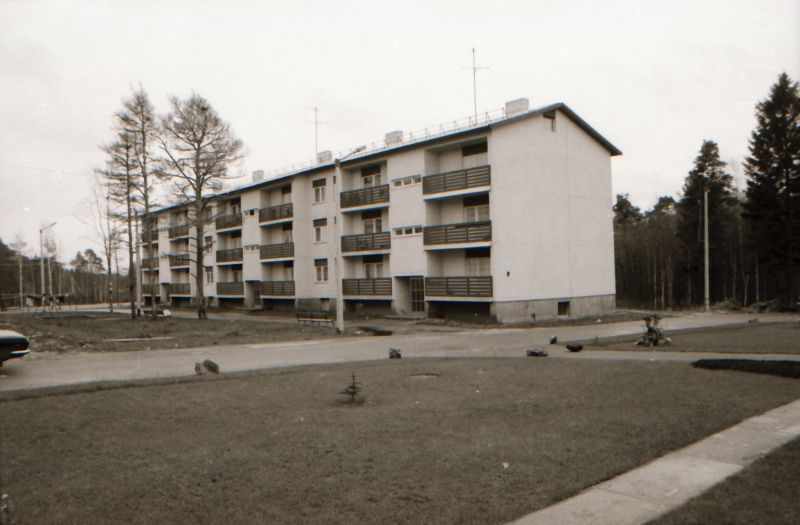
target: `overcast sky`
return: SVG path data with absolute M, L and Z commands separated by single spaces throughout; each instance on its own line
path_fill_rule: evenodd
M 98 145 L 112 140 L 111 118 L 133 86 L 142 83 L 159 112 L 167 111 L 167 95 L 187 96 L 194 90 L 207 98 L 247 146 L 248 156 L 234 171 L 268 170 L 310 160 L 314 154 L 313 105 L 320 110 L 320 149 L 338 150 L 382 139 L 384 132 L 399 129 L 410 131 L 472 114 L 471 48 L 476 48 L 478 64 L 489 68 L 478 73 L 478 111 L 498 109 L 508 100 L 527 96 L 534 107 L 562 100 L 625 153 L 611 161 L 615 192 L 628 192 L 635 203 L 647 209 L 663 194 L 677 195 L 703 139 L 717 140 L 723 157 L 738 174 L 754 122 L 754 103 L 765 97 L 781 70 L 800 80 L 800 1 L 608 1 L 566 2 L 542 1 L 319 1 L 216 2 L 138 1 L 0 1 L 0 238 L 9 244 L 18 233 L 38 251 L 38 228 L 53 221 L 62 261 L 70 259 L 78 249 L 100 245 L 79 217 L 86 212 L 92 169 L 104 165 Z

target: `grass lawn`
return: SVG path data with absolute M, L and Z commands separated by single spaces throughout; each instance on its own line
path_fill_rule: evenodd
M 597 344 L 591 344 L 586 347 L 592 350 L 647 350 L 681 352 L 743 353 L 764 354 L 770 353 L 781 354 L 800 354 L 800 322 L 752 324 L 739 326 L 711 328 L 670 333 L 667 330 L 666 335 L 673 341 L 670 346 L 640 347 L 634 344 L 638 337 L 622 337 Z
M 0 481 L 13 502 L 20 523 L 405 523 L 500 524 L 570 496 L 592 485 L 800 396 L 800 381 L 761 375 L 700 370 L 678 363 L 489 358 L 450 360 L 407 360 L 275 370 L 256 376 L 114 390 L 0 402 Z M 347 385 L 352 371 L 363 384 L 365 403 L 349 407 L 338 393 Z
M 132 321 L 128 315 L 114 315 L 102 314 L 86 315 L 65 313 L 53 318 L 39 318 L 32 315 L 0 315 L 0 329 L 10 329 L 30 337 L 32 352 L 69 352 L 122 351 L 201 346 L 220 344 L 235 344 L 315 339 L 335 336 L 334 330 L 327 327 L 300 324 L 237 320 L 205 320 L 174 318 L 153 320 L 143 319 Z M 129 342 L 110 342 L 105 339 L 130 339 L 141 338 L 141 340 Z
M 650 525 L 704 525 L 710 523 L 723 523 L 733 525 L 747 525 L 759 523 L 774 525 L 797 525 L 800 521 L 800 504 L 798 498 L 800 488 L 800 437 L 759 460 L 738 474 L 728 479 L 659 519 L 652 521 Z

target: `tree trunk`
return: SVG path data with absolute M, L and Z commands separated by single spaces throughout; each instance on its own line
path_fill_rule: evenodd
M 203 286 L 204 282 L 204 224 L 202 196 L 202 191 L 196 191 L 195 205 L 196 239 L 195 245 L 196 253 L 196 273 L 195 277 L 196 287 L 196 300 L 198 311 L 198 319 L 207 319 L 207 313 Z

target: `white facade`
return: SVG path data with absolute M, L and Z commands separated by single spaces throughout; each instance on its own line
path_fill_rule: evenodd
M 333 161 L 214 196 L 214 220 L 205 226 L 213 246 L 207 253 L 204 292 L 214 303 L 305 310 L 332 309 L 341 290 L 347 310 L 393 312 L 397 314 L 492 317 L 507 323 L 565 315 L 580 316 L 613 310 L 615 294 L 610 157 L 621 153 L 563 104 L 520 113 L 423 140 L 398 142 L 395 135 L 385 148 L 353 155 L 341 160 L 339 175 Z M 194 241 L 188 241 L 179 227 L 186 220 L 179 207 L 158 211 L 158 286 L 153 292 L 162 300 L 188 300 L 194 293 L 194 261 L 190 271 L 179 254 L 187 253 L 194 260 Z M 341 256 L 342 283 L 335 282 L 335 260 Z M 334 239 L 334 223 L 340 236 Z

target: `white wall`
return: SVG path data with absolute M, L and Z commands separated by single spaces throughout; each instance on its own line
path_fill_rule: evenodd
M 615 294 L 610 159 L 609 152 L 560 112 L 558 112 L 555 132 L 551 131 L 550 120 L 539 117 L 524 119 L 495 127 L 489 146 L 489 156 L 492 172 L 492 188 L 490 194 L 490 212 L 492 223 L 492 267 L 495 300 L 502 301 L 610 294 Z

